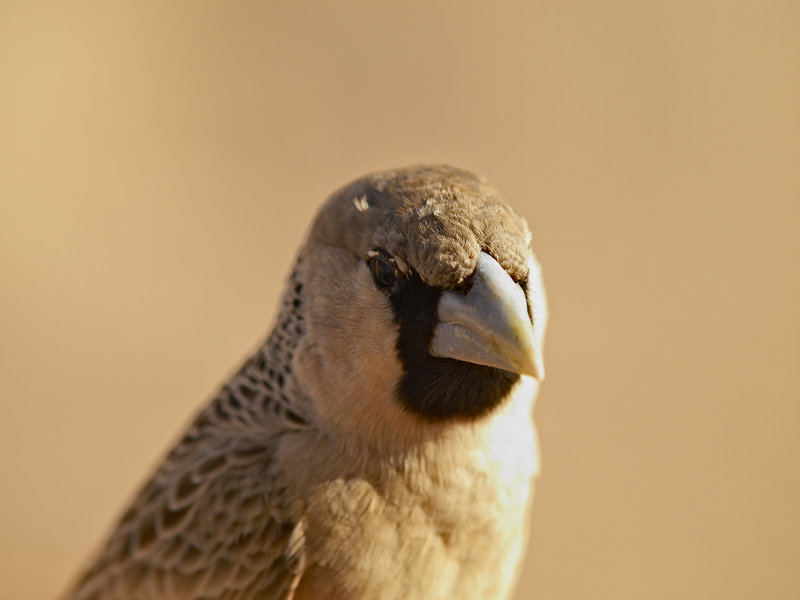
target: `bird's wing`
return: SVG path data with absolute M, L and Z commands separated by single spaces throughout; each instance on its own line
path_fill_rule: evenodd
M 291 599 L 304 566 L 304 541 L 303 524 L 290 519 L 281 505 L 282 484 L 273 460 L 279 435 L 262 436 L 222 434 L 226 422 L 235 430 L 235 419 L 246 413 L 235 395 L 243 389 L 229 384 L 212 404 L 206 408 L 139 494 L 116 528 L 105 548 L 68 598 L 72 600 L 172 599 L 189 598 L 240 600 L 254 598 L 274 600 Z

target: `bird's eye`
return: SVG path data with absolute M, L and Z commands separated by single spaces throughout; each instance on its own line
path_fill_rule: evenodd
M 368 263 L 374 282 L 379 289 L 387 293 L 391 291 L 397 281 L 399 274 L 395 259 L 388 253 L 380 248 L 371 253 Z

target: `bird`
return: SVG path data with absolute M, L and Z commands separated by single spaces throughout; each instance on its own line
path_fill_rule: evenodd
M 532 252 L 530 227 L 483 177 L 448 165 L 418 165 L 368 174 L 335 191 L 321 206 L 291 269 L 272 332 L 196 416 L 117 521 L 105 543 L 64 595 L 64 600 L 208 599 L 317 600 L 502 599 L 513 593 L 525 546 L 540 453 L 531 412 L 544 374 L 542 351 L 547 312 L 541 269 Z

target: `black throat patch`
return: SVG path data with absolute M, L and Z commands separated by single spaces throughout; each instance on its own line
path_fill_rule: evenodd
M 413 272 L 409 275 L 402 277 L 389 297 L 399 329 L 397 348 L 404 372 L 395 394 L 406 409 L 431 422 L 441 422 L 449 420 L 473 420 L 485 415 L 498 406 L 519 379 L 519 375 L 501 369 L 430 355 L 428 349 L 437 320 L 437 307 L 442 291 L 425 283 L 418 274 Z

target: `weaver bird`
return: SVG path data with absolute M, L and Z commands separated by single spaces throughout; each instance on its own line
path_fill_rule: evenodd
M 74 600 L 151 599 L 495 599 L 510 595 L 525 543 L 532 480 L 539 467 L 531 410 L 543 373 L 541 347 L 547 314 L 540 269 L 531 252 L 529 229 L 484 179 L 450 166 L 420 166 L 368 175 L 335 192 L 320 209 L 291 274 L 277 322 L 267 340 L 200 413 L 131 503 L 97 556 L 66 598 Z

